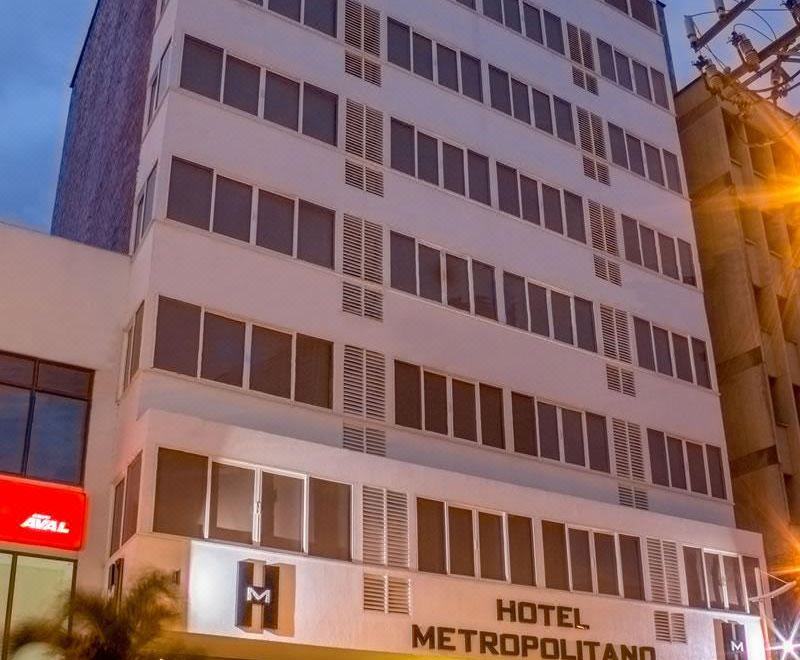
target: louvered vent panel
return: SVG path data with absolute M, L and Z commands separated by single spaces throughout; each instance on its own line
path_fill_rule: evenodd
M 598 81 L 596 77 L 587 73 L 585 76 L 585 87 L 588 91 L 594 95 L 599 95 L 599 90 Z
M 383 230 L 381 226 L 375 223 L 364 221 L 363 252 L 363 259 L 364 263 L 363 272 L 363 278 L 367 281 L 376 284 L 383 284 L 384 263 L 383 246 Z
M 664 562 L 664 568 L 667 596 L 668 603 L 675 605 L 682 605 L 681 585 L 679 567 L 678 550 L 676 542 L 662 541 L 662 547 Z
M 580 146 L 585 152 L 594 153 L 593 146 L 592 129 L 589 111 L 582 108 L 577 108 L 578 125 Z
M 621 269 L 620 265 L 614 262 L 607 262 L 608 270 L 608 280 L 612 283 L 618 286 L 622 286 L 623 283 L 622 278 Z
M 584 175 L 589 178 L 597 180 L 596 167 L 595 162 L 590 158 L 583 156 L 582 160 L 583 166 Z
M 410 595 L 411 589 L 410 580 L 396 577 L 388 577 L 388 606 L 387 610 L 389 614 L 400 614 L 409 615 L 411 610 Z
M 656 611 L 654 615 L 655 638 L 661 642 L 686 644 L 687 640 L 685 614 L 676 612 Z
M 617 345 L 618 359 L 628 363 L 632 363 L 632 356 L 630 335 L 629 322 L 627 314 L 619 310 L 615 310 L 614 313 L 615 328 L 617 340 Z
M 608 358 L 615 359 L 619 357 L 617 345 L 616 329 L 614 317 L 614 310 L 601 304 L 600 308 L 601 330 L 603 349 L 603 355 Z
M 619 246 L 616 219 L 616 215 L 613 209 L 603 206 L 602 209 L 602 219 L 603 233 L 605 241 L 605 251 L 615 256 L 619 256 Z
M 384 173 L 367 167 L 365 170 L 365 175 L 364 190 L 368 193 L 381 197 L 384 196 Z
M 667 595 L 663 556 L 661 544 L 661 540 L 649 538 L 646 541 L 647 560 L 651 594 L 651 598 L 654 602 L 667 604 Z
M 610 176 L 610 172 L 608 164 L 598 163 L 596 165 L 596 180 L 605 185 L 609 186 L 611 185 Z
M 377 575 L 365 573 L 363 577 L 363 606 L 365 611 L 372 611 L 385 613 L 387 609 L 387 577 L 382 575 Z
M 407 568 L 409 564 L 409 533 L 408 510 L 408 498 L 406 494 L 387 490 L 386 499 L 387 511 L 387 537 L 386 541 L 387 551 L 387 562 L 390 567 Z
M 371 351 L 365 351 L 365 372 L 366 377 L 365 400 L 365 416 L 370 419 L 381 420 L 385 420 L 385 408 L 386 372 L 385 357 L 383 354 Z
M 365 133 L 365 152 L 364 157 L 375 164 L 382 165 L 384 156 L 383 125 L 383 113 L 370 107 L 365 107 L 365 115 L 364 119 Z
M 588 204 L 590 224 L 590 232 L 593 249 L 605 251 L 606 247 L 604 225 L 603 227 L 602 206 L 593 200 L 589 200 Z
M 363 303 L 363 317 L 370 318 L 379 321 L 383 321 L 383 310 L 384 296 L 383 291 L 377 291 L 367 288 L 365 288 L 363 292 L 364 296 Z
M 351 346 L 345 346 L 344 353 L 343 386 L 343 410 L 345 414 L 377 420 L 385 420 L 385 386 L 386 375 L 385 358 L 383 354 Z
M 342 311 L 359 316 L 364 316 L 364 303 L 363 296 L 364 292 L 363 288 L 350 282 L 343 282 L 342 305 Z
M 380 64 L 364 58 L 363 61 L 363 79 L 368 82 L 376 86 L 382 86 L 382 70 Z
M 645 479 L 641 429 L 639 425 L 615 418 L 612 418 L 612 430 L 615 458 L 616 475 L 621 478 L 641 481 Z
M 636 397 L 635 377 L 632 371 L 621 369 L 620 371 L 622 387 L 622 393 L 628 396 Z
M 590 117 L 591 128 L 593 144 L 593 152 L 596 156 L 605 160 L 607 157 L 607 153 L 603 119 L 597 115 L 592 113 Z
M 598 255 L 593 255 L 594 268 L 595 276 L 601 279 L 605 280 L 609 280 L 608 271 L 608 264 L 607 260 L 603 258 Z
M 572 70 L 572 76 L 573 84 L 581 88 L 585 88 L 585 73 L 573 65 Z
M 634 480 L 641 481 L 645 481 L 645 468 L 641 428 L 638 424 L 628 423 L 628 443 L 630 459 L 630 464 L 631 476 Z
M 578 27 L 577 29 L 573 24 L 567 23 L 567 34 L 570 58 L 579 64 L 583 64 L 583 59 L 581 50 L 581 46 Z
M 386 495 L 384 490 L 365 486 L 362 490 L 362 515 L 363 537 L 363 561 L 368 564 L 385 565 L 386 561 Z
M 365 413 L 365 353 L 363 349 L 351 346 L 345 346 L 344 351 L 343 382 L 343 413 L 359 417 L 363 417 Z
M 377 86 L 382 86 L 382 70 L 380 64 L 348 50 L 345 50 L 345 72 L 349 75 L 356 77 Z
M 634 504 L 634 508 L 641 510 L 649 510 L 649 500 L 648 493 L 641 489 L 633 488 Z
M 363 158 L 365 154 L 364 146 L 365 134 L 365 105 L 347 99 L 346 103 L 345 124 L 345 151 L 352 155 Z
M 386 456 L 386 438 L 385 431 L 381 429 L 359 427 L 347 424 L 343 425 L 343 439 L 342 444 L 343 448 L 360 453 L 382 456 Z
M 373 57 L 379 59 L 381 55 L 380 13 L 374 9 L 352 0 L 346 0 L 345 7 L 345 41 L 346 45 L 357 50 L 358 54 L 347 52 L 345 56 L 345 68 L 346 72 L 373 84 L 381 86 L 381 64 L 368 58 Z
M 359 218 L 346 214 L 345 213 L 343 221 L 343 273 L 361 279 L 364 275 L 363 259 L 364 251 L 364 240 L 363 221 Z
M 672 642 L 686 644 L 688 640 L 687 636 L 685 614 L 681 613 L 674 612 L 670 613 L 671 632 Z
M 646 491 L 628 486 L 618 485 L 618 501 L 620 505 L 641 510 L 649 510 L 649 503 Z
M 363 18 L 363 5 L 353 0 L 346 0 L 345 5 L 345 43 L 349 46 L 353 47 L 359 50 L 363 50 L 363 35 L 364 31 Z
M 655 638 L 659 641 L 670 643 L 672 640 L 671 633 L 670 616 L 668 612 L 664 611 L 654 611 L 654 618 Z
M 621 393 L 622 392 L 621 373 L 620 369 L 611 365 L 606 365 L 607 386 L 609 390 Z
M 345 162 L 345 184 L 365 191 L 365 167 L 347 160 Z
M 363 40 L 362 47 L 365 52 L 377 58 L 381 57 L 381 23 L 380 12 L 368 6 L 364 5 L 363 10 Z
M 591 35 L 585 30 L 581 29 L 579 32 L 580 38 L 580 46 L 583 64 L 587 69 L 591 70 L 595 69 L 594 55 Z

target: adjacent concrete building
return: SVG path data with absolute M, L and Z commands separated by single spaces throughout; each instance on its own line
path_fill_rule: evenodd
M 110 510 L 105 536 L 109 587 L 115 593 L 140 571 L 154 566 L 174 573 L 186 603 L 182 632 L 215 658 L 339 658 L 449 655 L 603 659 L 765 658 L 758 606 L 763 552 L 759 535 L 735 529 L 732 487 L 695 242 L 657 7 L 648 0 L 369 0 L 163 0 L 137 44 L 151 40 L 145 87 L 126 90 L 143 126 L 135 145 L 114 143 L 117 159 L 105 187 L 135 159 L 137 184 L 122 228 L 118 212 L 92 216 L 93 189 L 62 182 L 58 233 L 120 249 L 115 237 L 129 235 L 130 281 L 123 289 L 117 431 L 108 437 L 115 467 L 105 473 Z M 130 23 L 96 22 L 90 41 L 109 50 L 85 55 L 75 81 L 91 90 L 125 48 Z M 67 148 L 63 172 L 75 171 L 72 154 L 95 143 L 98 159 L 108 157 L 106 112 L 71 119 L 75 148 Z
M 706 303 L 713 340 L 731 468 L 737 525 L 763 533 L 770 572 L 788 579 L 797 579 L 798 557 L 797 526 L 800 522 L 800 427 L 798 414 L 800 403 L 800 317 L 798 313 L 798 189 L 797 185 L 799 134 L 788 114 L 766 102 L 751 106 L 742 114 L 741 108 L 710 93 L 700 78 L 677 95 L 679 125 L 693 207 L 701 267 L 706 289 Z M 782 614 L 793 620 L 797 605 Z

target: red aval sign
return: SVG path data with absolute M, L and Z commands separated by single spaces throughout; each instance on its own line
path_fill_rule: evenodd
M 86 517 L 87 503 L 86 494 L 80 489 L 0 476 L 0 541 L 10 542 L 66 550 L 78 550 L 82 547 Z

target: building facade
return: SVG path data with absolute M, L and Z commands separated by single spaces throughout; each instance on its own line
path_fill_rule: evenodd
M 764 658 L 765 651 L 757 603 L 763 554 L 759 535 L 736 529 L 718 392 L 658 9 L 650 0 L 585 0 L 581 3 L 517 0 L 171 0 L 159 1 L 153 22 L 134 202 L 128 215 L 130 267 L 114 458 L 106 561 L 113 590 L 151 566 L 173 572 L 186 602 L 182 630 L 191 642 L 217 658 L 324 658 L 498 655 L 541 658 Z M 68 235 L 86 219 L 65 215 L 59 233 Z M 101 235 L 122 235 L 127 229 L 101 227 Z
M 800 428 L 798 421 L 800 398 L 800 328 L 797 313 L 797 207 L 793 178 L 797 176 L 797 136 L 786 113 L 765 102 L 749 108 L 743 115 L 740 108 L 711 94 L 700 79 L 677 95 L 680 132 L 687 164 L 687 176 L 693 202 L 700 261 L 706 287 L 708 315 L 715 349 L 724 422 L 727 437 L 738 526 L 763 533 L 769 572 L 788 580 L 796 579 L 798 482 L 795 476 L 800 455 Z M 789 598 L 782 616 L 791 627 L 797 607 L 796 599 Z

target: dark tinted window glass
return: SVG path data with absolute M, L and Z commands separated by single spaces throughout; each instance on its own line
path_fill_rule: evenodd
M 413 294 L 417 294 L 416 275 L 416 257 L 415 253 L 416 247 L 414 239 L 391 231 L 391 287 Z
M 748 599 L 760 595 L 760 590 L 758 586 L 759 582 L 757 570 L 761 568 L 758 558 L 743 556 L 742 559 L 744 576 L 747 595 Z M 757 611 L 757 604 L 754 603 L 750 605 L 751 612 Z
M 534 122 L 536 127 L 551 134 L 553 133 L 553 124 L 551 107 L 550 102 L 550 97 L 546 94 L 532 87 L 533 110 L 534 114 Z
M 420 244 L 419 247 L 419 295 L 425 298 L 438 302 L 442 302 L 442 290 L 441 259 L 439 251 Z
M 201 311 L 199 307 L 167 298 L 159 298 L 154 361 L 155 367 L 190 376 L 196 376 L 199 346 Z
M 564 206 L 566 221 L 567 236 L 581 242 L 586 242 L 585 225 L 583 202 L 581 197 L 567 191 L 564 191 Z
M 58 481 L 77 484 L 81 481 L 86 419 L 88 403 L 83 401 L 40 392 L 36 394 L 30 433 L 26 470 L 27 476 L 47 481 Z
M 686 578 L 688 601 L 690 607 L 706 607 L 706 591 L 702 558 L 702 552 L 698 549 L 694 548 L 684 547 L 683 550 Z
M 554 95 L 553 99 L 556 124 L 556 133 L 559 138 L 574 144 L 575 142 L 575 135 L 572 111 L 572 106 L 567 102 Z
M 522 204 L 522 215 L 523 219 L 536 224 L 540 224 L 540 215 L 538 186 L 537 182 L 524 176 L 520 175 L 520 184 Z
M 478 101 L 483 102 L 482 80 L 481 73 L 481 64 L 479 60 L 463 53 L 460 53 L 461 67 L 462 93 L 471 98 Z
M 448 434 L 447 389 L 446 377 L 425 371 L 424 378 L 425 430 L 443 434 Z
M 494 268 L 480 262 L 472 261 L 472 267 L 474 302 L 474 313 L 485 318 L 497 319 L 497 309 L 495 283 L 494 272 Z
M 638 538 L 622 535 L 619 538 L 623 585 L 623 594 L 625 598 L 644 600 L 644 585 L 642 569 L 640 543 Z
M 660 151 L 656 148 L 646 143 L 645 142 L 644 147 L 647 163 L 648 177 L 649 175 L 650 180 L 660 185 L 664 185 L 664 177 L 661 160 Z
M 722 452 L 720 448 L 709 445 L 706 445 L 706 452 L 710 481 L 710 488 L 712 496 L 726 500 L 726 491 L 723 467 Z
M 664 274 L 675 279 L 679 279 L 676 250 L 674 239 L 659 233 L 658 239 L 661 257 L 662 271 Z
M 268 71 L 266 73 L 264 112 L 265 119 L 294 130 L 298 130 L 299 101 L 300 85 L 296 82 Z
M 525 33 L 527 37 L 543 45 L 543 35 L 541 15 L 539 9 L 523 2 L 523 6 L 525 29 Z
M 37 389 L 62 394 L 85 398 L 89 398 L 92 379 L 92 372 L 48 363 L 40 362 L 37 375 L 36 384 Z
M 205 515 L 208 469 L 208 459 L 203 456 L 161 448 L 158 451 L 158 463 L 156 481 L 153 532 L 172 534 L 193 538 L 202 538 Z
M 531 331 L 543 336 L 550 336 L 550 326 L 547 301 L 547 290 L 535 284 L 528 283 L 528 291 Z
M 607 43 L 598 39 L 597 42 L 601 75 L 606 78 L 616 82 L 616 75 L 613 51 L 612 47 Z
M 111 536 L 109 554 L 112 555 L 119 549 L 121 537 L 121 527 L 123 512 L 125 479 L 123 479 L 114 487 L 114 492 Z
M 498 201 L 500 210 L 519 217 L 520 213 L 520 205 L 518 184 L 517 171 L 504 165 L 497 163 L 498 195 Z
M 563 524 L 546 521 L 542 521 L 542 537 L 544 556 L 545 578 L 546 588 L 569 590 L 569 581 L 566 540 L 565 528 Z
M 645 176 L 644 162 L 642 152 L 642 146 L 639 140 L 627 134 L 626 139 L 628 147 L 629 165 L 630 169 L 641 176 Z
M 673 333 L 672 335 L 675 358 L 676 373 L 677 377 L 688 382 L 693 382 L 691 359 L 689 351 L 689 344 L 687 338 Z
M 692 349 L 693 353 L 697 384 L 707 388 L 711 388 L 711 379 L 706 344 L 700 340 L 692 338 Z
M 512 89 L 513 111 L 514 117 L 523 121 L 529 124 L 531 123 L 531 114 L 529 94 L 529 88 L 524 84 L 516 80 L 512 79 Z
M 472 511 L 448 506 L 448 525 L 450 569 L 450 574 L 470 576 L 475 576 L 474 555 L 474 549 Z
M 577 591 L 592 592 L 593 586 L 590 551 L 589 533 L 585 530 L 569 529 L 569 552 L 572 580 L 572 589 Z
M 437 44 L 437 71 L 439 84 L 456 91 L 459 91 L 457 56 L 457 52 L 440 44 Z
M 415 73 L 433 81 L 433 50 L 431 40 L 416 33 L 413 33 L 413 68 Z
M 639 239 L 638 223 L 634 220 L 624 215 L 622 217 L 625 254 L 626 259 L 637 264 L 642 264 L 642 260 L 641 249 Z
M 260 68 L 232 57 L 228 56 L 226 62 L 225 85 L 223 99 L 224 103 L 254 115 L 258 114 L 259 91 L 260 85 Z
M 695 271 L 693 255 L 691 246 L 688 242 L 678 239 L 678 249 L 683 282 L 690 285 L 695 286 L 697 283 Z
M 511 99 L 509 77 L 507 73 L 490 65 L 489 68 L 489 79 L 491 103 L 492 107 L 507 114 L 511 114 Z
M 476 400 L 475 386 L 471 383 L 464 382 L 459 380 L 454 379 L 451 381 L 452 387 L 453 415 L 453 433 L 456 437 L 472 441 L 477 441 L 476 411 Z
M 672 487 L 683 489 L 687 488 L 683 450 L 683 443 L 678 439 L 671 437 L 667 437 L 667 446 L 671 483 Z
M 292 339 L 292 335 L 254 326 L 252 333 L 252 343 L 250 371 L 250 385 L 251 389 L 286 398 L 291 398 Z
M 663 153 L 668 187 L 675 192 L 682 193 L 682 187 L 679 163 L 676 155 L 665 150 Z
M 303 92 L 303 127 L 302 132 L 306 135 L 335 146 L 337 145 L 337 111 L 338 97 L 332 93 L 306 83 Z
M 503 20 L 501 0 L 483 0 L 483 13 L 488 17 L 502 24 Z
M 528 330 L 528 314 L 525 291 L 525 283 L 523 278 L 511 274 L 505 273 L 503 278 L 505 311 L 507 324 L 524 330 Z
M 417 175 L 421 180 L 426 181 L 435 185 L 439 185 L 439 165 L 438 144 L 437 140 L 418 131 L 417 134 Z
M 294 210 L 295 204 L 294 200 L 263 191 L 259 191 L 258 214 L 256 241 L 257 245 L 264 247 L 292 256 L 294 252 Z
M 393 119 L 391 121 L 391 167 L 397 170 L 413 176 L 415 175 L 415 164 L 414 131 L 413 127 Z
M 209 169 L 179 159 L 173 158 L 171 172 L 167 216 L 172 219 L 186 224 L 208 230 L 210 223 L 213 172 Z
M 565 343 L 572 344 L 574 341 L 572 318 L 571 303 L 569 296 L 556 292 L 551 292 L 551 302 L 553 317 L 554 338 Z
M 540 454 L 543 457 L 557 460 L 561 459 L 558 430 L 557 409 L 555 406 L 541 402 L 537 402 L 537 411 Z
M 300 12 L 301 0 L 269 0 L 269 9 L 297 21 L 300 21 Z
M 630 0 L 631 8 L 631 16 L 635 19 L 641 22 L 651 28 L 656 29 L 655 9 L 651 0 Z
M 204 319 L 203 346 L 202 355 L 201 374 L 203 378 L 241 387 L 244 359 L 245 324 L 206 312 Z
M 264 472 L 262 476 L 261 505 L 261 546 L 299 552 L 303 550 L 304 490 L 304 481 L 300 479 Z
M 442 143 L 443 157 L 443 184 L 446 189 L 464 196 L 465 192 L 464 157 L 464 153 L 462 149 L 453 146 L 446 143 Z
M 614 536 L 606 534 L 596 533 L 594 535 L 598 590 L 599 594 L 615 595 L 619 595 L 618 570 Z
M 510 579 L 513 584 L 528 585 L 535 585 L 535 573 L 533 547 L 532 521 L 528 518 L 509 514 L 508 519 L 509 553 L 510 557 Z
M 411 48 L 410 31 L 409 27 L 390 18 L 387 22 L 387 37 L 388 41 L 387 54 L 389 62 L 410 70 L 411 66 Z
M 656 366 L 658 371 L 663 374 L 672 376 L 673 374 L 669 341 L 669 332 L 653 325 L 653 333 L 656 361 Z
M 664 75 L 659 71 L 651 68 L 650 71 L 652 82 L 654 100 L 659 105 L 669 110 L 669 104 L 667 87 Z
M 663 433 L 648 428 L 648 443 L 652 480 L 654 484 L 669 486 L 669 479 L 665 439 Z
M 639 366 L 651 370 L 655 370 L 655 362 L 652 339 L 651 326 L 647 321 L 634 317 L 634 323 L 637 353 Z
M 34 361 L 32 360 L 11 355 L 0 353 L 0 382 L 24 386 L 31 386 L 33 383 L 34 367 Z
M 691 490 L 698 493 L 708 494 L 708 490 L 703 449 L 702 446 L 688 441 L 686 445 L 687 460 L 688 464 Z
M 480 394 L 481 430 L 482 444 L 498 448 L 505 448 L 503 410 L 503 395 L 501 389 L 482 384 L 479 386 Z
M 295 400 L 326 408 L 332 408 L 332 360 L 333 346 L 331 342 L 299 334 L 296 339 L 295 392 Z
M 474 200 L 481 202 L 488 205 L 491 204 L 489 176 L 489 161 L 486 157 L 468 150 L 469 197 Z
M 542 191 L 544 218 L 544 223 L 545 227 L 555 232 L 563 234 L 563 214 L 561 196 L 560 191 L 545 184 L 542 184 Z
M 747 610 L 747 605 L 744 598 L 744 591 L 741 576 L 741 571 L 738 557 L 734 556 L 722 556 L 725 575 L 725 581 L 727 589 L 728 603 L 728 609 L 743 612 Z
M 420 379 L 420 368 L 400 361 L 395 361 L 394 372 L 395 406 L 395 423 L 399 425 L 418 429 L 422 428 L 421 386 Z
M 223 50 L 202 41 L 186 36 L 184 46 L 181 76 L 181 87 L 215 100 L 219 100 L 221 87 L 223 60 Z
M 617 126 L 610 123 L 608 125 L 612 161 L 616 164 L 628 169 L 628 160 L 625 136 L 623 130 Z
M 659 271 L 658 259 L 656 247 L 655 233 L 650 229 L 640 225 L 641 244 L 643 259 L 643 265 L 648 268 L 657 272 Z
M 479 512 L 478 519 L 480 558 L 480 574 L 483 578 L 499 580 L 505 580 L 505 560 L 503 518 L 497 515 Z
M 301 200 L 299 205 L 298 240 L 297 255 L 299 259 L 325 267 L 334 268 L 334 247 L 335 215 L 334 211 Z
M 615 55 L 617 75 L 618 82 L 623 86 L 632 91 L 633 91 L 633 81 L 630 66 L 630 60 L 624 55 L 617 51 L 615 51 Z
M 703 553 L 706 577 L 706 582 L 708 587 L 709 605 L 712 609 L 724 609 L 723 588 L 723 582 L 719 555 L 708 553 Z
M 209 532 L 209 538 L 239 543 L 251 544 L 253 539 L 253 522 L 255 471 L 217 463 L 212 463 Z
M 564 459 L 567 463 L 584 466 L 585 464 L 585 454 L 583 436 L 582 415 L 578 412 L 566 409 L 561 409 L 562 421 L 564 449 Z
M 504 17 L 506 26 L 518 32 L 522 31 L 520 11 L 519 4 L 519 0 L 504 0 Z
M 213 231 L 248 243 L 250 239 L 250 231 L 252 203 L 252 187 L 223 177 L 217 177 L 214 211 Z
M 597 351 L 597 346 L 594 322 L 594 315 L 592 302 L 577 297 L 574 299 L 575 311 L 577 345 L 581 348 L 595 352 Z
M 468 272 L 467 261 L 451 255 L 446 255 L 447 304 L 463 310 L 470 311 L 470 306 Z
M 562 54 L 565 54 L 563 30 L 561 20 L 559 17 L 545 10 L 543 10 L 546 42 L 548 47 Z
M 418 498 L 417 505 L 418 567 L 420 571 L 436 573 L 446 573 L 446 556 L 445 533 L 444 504 L 440 502 Z
M 591 413 L 587 413 L 586 418 L 589 459 L 589 467 L 594 470 L 610 473 L 610 462 L 606 421 L 605 417 Z
M 647 68 L 635 60 L 631 63 L 633 64 L 634 81 L 637 94 L 651 101 L 651 93 L 648 72 Z
M 533 398 L 522 395 L 516 393 L 512 393 L 512 407 L 514 442 L 514 448 L 516 452 L 534 456 L 537 455 L 536 428 L 536 423 L 534 403 Z
M 309 481 L 309 511 L 308 550 L 310 555 L 347 561 L 351 560 L 351 489 L 349 485 L 312 478 Z
M 311 2 L 305 1 L 304 16 L 304 23 L 309 26 L 331 36 L 336 37 L 337 13 L 337 0 L 312 0 Z

